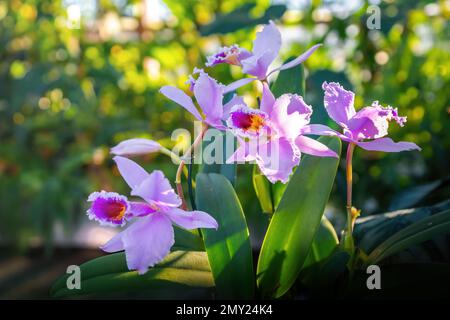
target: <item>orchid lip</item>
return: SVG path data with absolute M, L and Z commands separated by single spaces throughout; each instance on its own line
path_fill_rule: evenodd
M 243 52 L 241 48 L 237 45 L 233 45 L 233 46 L 221 48 L 219 52 L 209 57 L 208 56 L 208 60 L 206 64 L 208 67 L 223 63 L 226 63 L 231 65 L 242 66 L 241 62 L 240 61 L 240 56 Z
M 268 118 L 267 114 L 261 111 L 254 109 L 249 108 L 243 105 L 239 105 L 234 107 L 227 122 L 228 126 L 244 136 L 256 136 L 260 135 L 263 131 L 267 131 L 268 127 Z
M 125 224 L 125 220 L 130 206 L 128 201 L 126 197 L 116 193 L 112 192 L 100 191 L 102 192 L 94 192 L 89 196 L 88 201 L 93 203 L 87 212 L 90 219 L 100 222 L 100 224 L 105 225 L 120 226 Z

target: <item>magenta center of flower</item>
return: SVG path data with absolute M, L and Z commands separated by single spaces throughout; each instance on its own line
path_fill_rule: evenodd
M 117 202 L 110 202 L 105 205 L 105 213 L 107 217 L 113 220 L 120 220 L 123 218 L 126 208 L 126 207 L 123 203 Z
M 112 198 L 108 199 L 102 198 L 97 198 L 93 204 L 92 208 L 92 212 L 101 220 L 108 221 L 119 224 L 123 221 L 125 213 L 127 209 L 127 203 L 120 199 L 116 199 Z
M 235 128 L 239 128 L 245 132 L 258 133 L 265 124 L 265 119 L 262 115 L 242 112 L 237 111 L 232 113 L 231 116 L 232 123 Z

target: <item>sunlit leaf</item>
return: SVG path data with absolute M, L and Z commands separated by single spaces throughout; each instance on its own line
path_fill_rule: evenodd
M 218 230 L 210 229 L 203 229 L 202 232 L 208 257 L 215 280 L 217 291 L 217 296 L 221 298 L 252 298 L 254 294 L 254 277 L 251 245 L 250 247 L 249 233 L 245 217 L 239 200 L 231 184 L 224 176 L 214 173 L 198 173 L 196 181 L 196 200 L 198 209 L 207 212 L 215 218 L 219 225 Z
M 333 185 L 339 160 L 335 158 L 304 156 L 298 168 L 292 177 L 272 218 L 260 253 L 257 270 L 257 280 L 258 286 L 263 296 L 280 297 L 290 288 L 295 281 L 310 251 L 315 236 L 320 224 L 325 207 Z M 340 154 L 341 144 L 339 139 L 332 137 L 321 137 L 320 141 L 335 151 Z
M 180 290 L 187 290 L 192 287 L 211 289 L 214 285 L 206 254 L 203 252 L 195 252 L 177 251 L 171 253 L 162 261 L 143 275 L 139 275 L 136 271 L 129 271 L 126 265 L 124 253 L 117 253 L 94 259 L 85 263 L 80 266 L 81 282 L 81 289 L 73 290 L 68 289 L 66 285 L 67 278 L 71 275 L 65 275 L 58 279 L 52 287 L 50 293 L 54 297 L 58 298 L 77 295 L 96 294 L 118 292 L 128 293 L 143 290 L 170 290 L 172 298 L 179 296 Z

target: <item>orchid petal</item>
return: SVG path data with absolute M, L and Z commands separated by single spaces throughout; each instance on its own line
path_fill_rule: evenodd
M 199 228 L 212 228 L 217 229 L 218 225 L 217 221 L 211 216 L 207 213 L 202 211 L 187 211 L 177 208 L 173 208 L 164 213 L 168 217 L 169 217 L 172 222 L 181 227 L 189 230 Z
M 106 244 L 102 249 L 106 251 L 118 248 L 118 241 L 121 240 L 125 253 L 127 265 L 130 270 L 137 270 L 139 274 L 143 274 L 147 272 L 149 267 L 151 267 L 162 260 L 169 252 L 174 243 L 174 231 L 170 219 L 161 213 L 157 213 L 139 219 L 126 229 L 117 235 L 112 244 Z
M 316 44 L 310 48 L 305 52 L 304 53 L 293 60 L 288 62 L 277 68 L 269 72 L 268 76 L 273 73 L 277 71 L 280 71 L 292 68 L 302 63 L 310 57 L 314 51 L 318 49 L 323 44 Z
M 288 94 L 284 94 L 276 100 L 272 111 L 269 118 L 270 118 L 272 124 L 275 128 L 280 136 L 285 137 L 289 139 L 294 139 L 300 134 L 302 127 L 309 123 L 310 111 L 306 111 L 306 107 L 302 114 L 297 110 L 289 114 L 289 109 L 292 105 L 292 103 L 299 103 L 298 96 Z M 302 99 L 301 102 L 306 106 L 310 108 L 310 106 L 305 105 Z M 293 107 L 294 111 L 299 106 Z
M 366 150 L 371 151 L 395 152 L 407 151 L 414 150 L 421 150 L 421 148 L 415 144 L 410 142 L 395 142 L 389 138 L 380 138 L 372 141 L 362 142 L 356 142 L 357 145 Z
M 147 203 L 143 202 L 130 202 L 130 207 L 128 216 L 131 217 L 140 217 L 148 215 L 156 212 L 157 210 L 156 208 L 151 206 Z
M 253 161 L 256 159 L 256 152 L 257 148 L 252 148 L 252 144 L 254 140 L 247 142 L 239 138 L 238 137 L 239 145 L 239 146 L 233 154 L 226 161 L 227 164 L 235 163 L 236 162 L 243 163 Z
M 193 103 L 191 98 L 183 91 L 175 87 L 171 86 L 165 86 L 160 89 L 160 93 L 161 93 L 169 99 L 175 102 L 184 108 L 188 111 L 197 119 L 201 121 L 202 117 Z
M 356 113 L 348 123 L 348 129 L 351 133 L 354 139 L 358 140 L 367 139 L 375 139 L 383 137 L 388 134 L 389 122 L 393 120 L 397 122 L 402 127 L 406 121 L 406 117 L 399 117 L 397 110 L 391 107 L 385 107 L 379 105 L 378 101 L 374 101 L 371 106 L 363 108 Z
M 237 89 L 243 86 L 256 80 L 258 79 L 256 78 L 244 78 L 235 81 L 229 84 L 225 87 L 223 92 L 224 94 L 235 91 Z
M 296 94 L 292 94 L 291 96 L 290 94 L 290 102 L 287 108 L 288 108 L 287 111 L 289 115 L 295 112 L 298 112 L 305 120 L 305 126 L 308 122 L 309 123 L 312 113 L 312 107 L 305 102 L 302 96 L 300 96 Z
M 207 120 L 212 123 L 217 123 L 218 120 L 222 119 L 223 111 L 223 107 L 222 103 L 224 86 L 218 83 L 215 79 L 211 78 L 208 74 L 204 73 L 200 73 L 198 78 L 195 83 L 194 89 L 194 93 L 195 97 Z
M 301 133 L 299 134 L 306 135 L 336 136 L 340 138 L 341 140 L 349 142 L 353 142 L 353 139 L 332 129 L 327 126 L 319 124 L 308 124 L 301 129 Z
M 123 233 L 125 231 L 118 233 L 111 238 L 108 242 L 101 246 L 100 249 L 106 252 L 111 253 L 120 251 L 124 250 L 124 246 L 122 240 Z
M 117 155 L 121 156 L 130 155 L 139 155 L 151 153 L 160 151 L 161 145 L 153 140 L 140 138 L 131 139 L 125 140 L 121 142 L 117 145 L 111 149 L 111 153 Z
M 348 129 L 352 134 L 353 138 L 357 140 L 368 139 L 375 139 L 383 137 L 387 135 L 389 126 L 388 117 L 388 112 L 381 107 L 377 105 L 363 108 L 356 113 L 350 120 L 348 124 Z
M 333 157 L 338 158 L 338 156 L 335 151 L 332 150 L 325 145 L 316 140 L 313 139 L 305 136 L 298 136 L 295 142 L 300 151 L 303 153 L 309 154 L 314 156 L 323 157 Z
M 264 54 L 269 53 L 266 57 L 267 68 L 270 64 L 277 56 L 281 47 L 281 43 L 282 41 L 280 32 L 277 28 L 273 21 L 270 21 L 269 24 L 265 25 L 262 31 L 258 32 L 254 41 L 252 50 L 254 55 L 258 56 L 262 56 Z
M 116 163 L 118 169 L 120 173 L 129 186 L 132 190 L 136 189 L 145 180 L 150 176 L 144 169 L 135 162 L 129 159 L 119 156 L 112 158 Z
M 300 158 L 300 154 L 288 140 L 284 138 L 281 138 L 276 140 L 269 140 L 265 146 L 259 144 L 259 152 L 256 161 L 260 170 L 268 179 L 272 183 L 279 181 L 283 183 L 287 182 L 291 174 L 293 169 L 299 162 Z M 263 151 L 263 146 L 267 150 Z
M 175 192 L 171 186 L 168 180 L 160 170 L 155 170 L 137 187 L 132 190 L 131 195 L 138 196 L 145 200 L 150 204 L 153 204 L 157 206 L 172 207 L 177 207 L 181 205 L 181 200 Z
M 242 61 L 242 70 L 244 73 L 252 75 L 256 77 L 260 80 L 266 79 L 267 75 L 267 71 L 274 58 L 272 57 L 274 56 L 273 51 L 268 50 L 258 55 L 253 55 L 246 59 Z
M 260 106 L 260 110 L 265 112 L 269 115 L 272 111 L 273 106 L 275 102 L 275 98 L 269 87 L 267 83 L 263 83 L 262 97 L 261 100 Z
M 349 120 L 355 115 L 354 102 L 354 93 L 346 90 L 338 83 L 331 82 L 331 83 L 324 82 L 322 86 L 323 90 L 325 90 L 324 105 L 327 112 L 330 117 L 331 118 L 342 127 L 347 127 Z

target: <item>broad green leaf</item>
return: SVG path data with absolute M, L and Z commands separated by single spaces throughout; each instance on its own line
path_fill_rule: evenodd
M 433 206 L 401 210 L 358 218 L 355 225 L 354 236 L 358 247 L 367 253 L 371 252 L 378 246 L 388 238 L 404 228 L 422 219 L 443 211 L 450 209 L 450 199 Z
M 230 182 L 223 175 L 212 173 L 198 173 L 196 181 L 196 200 L 198 209 L 207 212 L 215 218 L 219 225 L 218 230 L 210 229 L 203 229 L 202 232 L 206 250 L 216 285 L 218 298 L 248 299 L 254 297 L 254 278 L 252 256 L 252 252 L 249 237 L 249 233 L 243 211 L 238 198 Z
M 178 250 L 201 251 L 205 250 L 202 238 L 200 236 L 197 230 L 187 230 L 174 226 L 175 239 L 175 243 L 171 250 L 173 251 Z
M 375 264 L 384 259 L 413 245 L 421 243 L 438 235 L 450 233 L 450 210 L 448 210 L 423 219 L 407 227 L 396 233 L 382 243 L 370 253 L 366 262 L 366 265 Z
M 256 4 L 248 3 L 227 14 L 218 14 L 212 23 L 200 27 L 200 32 L 202 36 L 206 36 L 214 34 L 224 34 L 236 31 L 240 29 L 252 27 L 260 24 L 267 23 L 271 20 L 274 20 L 280 18 L 286 10 L 286 6 L 282 5 L 273 5 L 266 9 L 262 17 L 256 18 L 251 17 L 251 12 L 254 8 Z
M 271 90 L 275 97 L 278 97 L 284 94 L 289 93 L 294 93 L 300 95 L 304 97 L 305 91 L 305 83 L 304 68 L 302 64 L 301 64 L 293 68 L 281 71 L 278 76 L 275 82 L 271 85 Z M 292 57 L 283 62 L 286 63 L 296 58 Z
M 333 226 L 328 219 L 324 216 L 323 216 L 317 232 L 315 236 L 308 256 L 302 268 L 304 269 L 327 258 L 336 248 L 339 242 L 338 237 Z
M 310 251 L 316 232 L 319 227 L 325 207 L 329 197 L 336 173 L 339 159 L 324 157 L 316 157 L 304 155 L 298 168 L 292 177 L 278 206 L 271 220 L 266 236 L 264 240 L 259 258 L 257 272 L 257 283 L 262 295 L 266 297 L 280 297 L 290 288 L 295 281 Z M 340 154 L 341 149 L 341 141 L 334 137 L 322 137 L 318 140 Z
M 280 202 L 286 189 L 287 185 L 280 182 L 277 182 L 273 184 L 272 185 L 273 205 L 275 209 L 276 209 Z
M 312 244 L 311 249 L 298 277 L 307 287 L 320 290 L 325 285 L 341 274 L 345 269 L 345 265 L 346 261 L 344 257 L 349 258 L 348 254 L 345 256 L 338 248 L 339 241 L 333 226 L 325 216 L 322 216 L 322 219 Z
M 58 279 L 51 289 L 50 294 L 54 297 L 64 297 L 77 295 L 81 295 L 120 292 L 138 292 L 142 290 L 172 290 L 168 293 L 174 297 L 179 296 L 179 291 L 193 287 L 204 288 L 212 288 L 214 284 L 211 272 L 205 252 L 196 252 L 176 251 L 171 253 L 161 262 L 154 267 L 150 268 L 148 272 L 143 275 L 139 275 L 136 271 L 128 271 L 126 264 L 124 252 L 117 253 L 94 259 L 85 263 L 80 266 L 81 274 L 81 290 L 69 290 L 66 286 L 66 282 L 69 275 L 65 275 Z
M 252 178 L 255 191 L 257 197 L 261 206 L 262 211 L 265 213 L 273 214 L 273 209 L 271 185 L 267 178 L 261 173 L 257 165 L 253 165 L 253 173 Z

